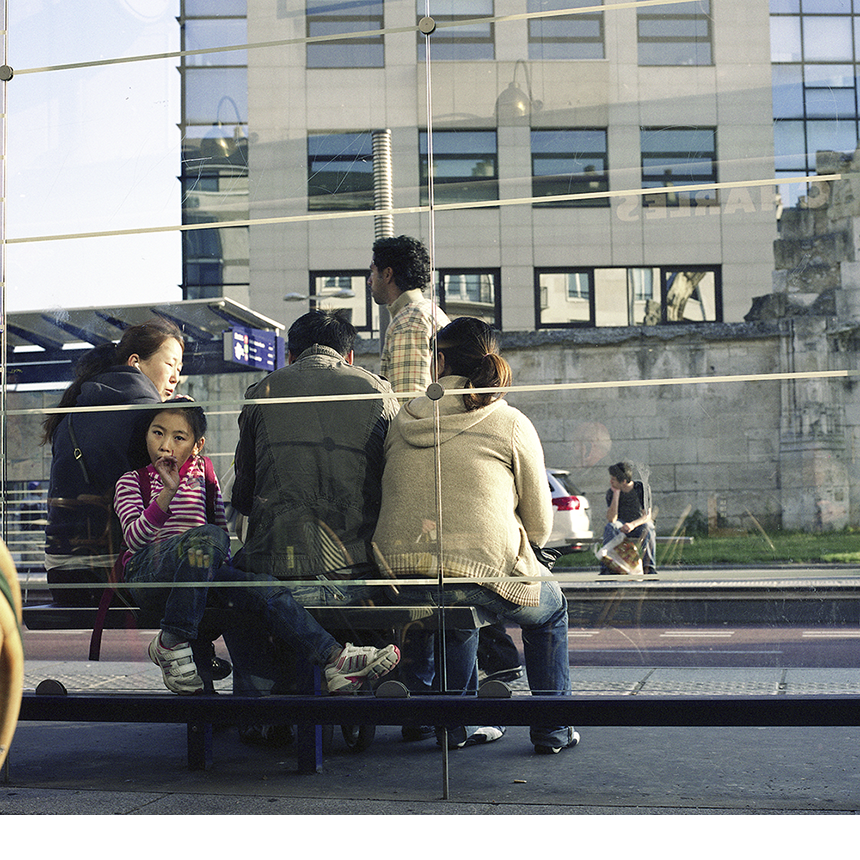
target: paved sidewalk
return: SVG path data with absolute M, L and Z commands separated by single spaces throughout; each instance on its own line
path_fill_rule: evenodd
M 727 729 L 578 726 L 583 743 L 556 756 L 535 756 L 525 727 L 510 727 L 504 739 L 489 745 L 450 752 L 446 783 L 442 753 L 433 741 L 404 744 L 397 727 L 379 727 L 371 748 L 357 754 L 348 751 L 338 731 L 321 775 L 298 775 L 294 746 L 272 749 L 246 746 L 232 727 L 215 732 L 213 768 L 204 772 L 189 772 L 185 765 L 185 727 L 180 725 L 20 723 L 9 755 L 8 782 L 0 782 L 0 814 L 327 814 L 681 814 L 852 814 L 860 810 L 860 731 L 859 727 L 792 729 L 766 728 Z M 575 670 L 574 694 L 639 695 L 713 694 L 857 693 L 860 679 L 854 670 L 789 670 L 658 669 L 630 668 Z M 29 663 L 25 683 L 30 688 L 46 677 L 62 680 L 69 689 L 158 689 L 158 671 L 146 663 Z M 229 692 L 229 680 L 219 685 Z

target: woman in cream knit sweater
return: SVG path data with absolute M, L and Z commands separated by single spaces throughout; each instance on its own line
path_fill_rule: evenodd
M 437 335 L 437 363 L 439 382 L 400 409 L 386 438 L 381 510 L 373 542 L 381 567 L 398 579 L 429 578 L 445 586 L 399 585 L 401 600 L 441 603 L 480 605 L 493 617 L 509 620 L 521 626 L 527 675 L 532 693 L 562 695 L 570 693 L 566 602 L 557 583 L 542 576 L 546 571 L 537 561 L 530 544 L 543 545 L 551 532 L 552 510 L 541 442 L 529 418 L 502 399 L 503 391 L 477 393 L 470 389 L 501 389 L 511 384 L 511 368 L 499 354 L 494 330 L 479 319 L 463 317 L 443 328 Z M 477 631 L 452 631 L 447 640 L 447 689 L 468 692 L 477 690 Z M 531 726 L 531 740 L 538 752 L 557 752 L 578 742 L 579 734 L 570 726 Z M 475 727 L 457 727 L 448 741 L 452 747 L 496 739 L 502 732 L 474 731 Z

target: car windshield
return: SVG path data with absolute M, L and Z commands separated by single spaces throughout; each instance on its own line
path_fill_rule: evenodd
M 559 482 L 569 495 L 575 495 L 580 496 L 584 495 L 572 482 L 568 474 L 563 472 L 552 472 L 553 477 Z

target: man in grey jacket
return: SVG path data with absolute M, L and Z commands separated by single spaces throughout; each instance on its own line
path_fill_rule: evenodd
M 340 587 L 306 583 L 322 577 L 332 580 L 363 578 L 374 569 L 371 542 L 380 506 L 384 439 L 398 406 L 389 384 L 369 371 L 352 365 L 355 329 L 343 318 L 332 312 L 313 311 L 296 320 L 288 332 L 289 365 L 273 372 L 245 392 L 248 401 L 239 418 L 240 437 L 236 453 L 232 505 L 249 519 L 244 545 L 234 561 L 239 568 L 297 584 L 289 586 L 300 603 L 325 603 Z M 269 398 L 298 398 L 298 402 L 254 403 Z M 350 399 L 352 395 L 367 395 L 379 392 L 380 398 Z M 333 397 L 325 400 L 302 402 L 311 397 Z
M 333 312 L 313 311 L 299 318 L 288 331 L 289 363 L 249 388 L 239 420 L 240 436 L 236 451 L 232 506 L 247 518 L 244 544 L 231 562 L 232 577 L 240 579 L 245 571 L 252 584 L 231 598 L 234 605 L 260 614 L 267 623 L 259 630 L 237 627 L 223 633 L 234 662 L 234 693 L 265 693 L 289 680 L 288 660 L 289 650 L 319 655 L 335 646 L 335 640 L 301 607 L 346 604 L 367 599 L 385 601 L 381 586 L 343 585 L 343 580 L 379 578 L 370 547 L 380 507 L 384 439 L 398 406 L 388 382 L 352 364 L 355 329 L 347 320 Z M 400 656 L 395 646 L 357 648 L 348 643 L 345 652 L 361 662 L 365 651 L 372 678 L 389 670 Z M 243 739 L 257 743 L 278 744 L 271 727 L 252 726 L 243 731 Z M 268 636 L 270 632 L 289 649 L 272 652 Z

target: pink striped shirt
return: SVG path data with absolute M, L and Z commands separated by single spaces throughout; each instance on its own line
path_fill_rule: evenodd
M 180 469 L 180 485 L 166 513 L 158 506 L 156 499 L 163 486 L 162 480 L 152 465 L 147 467 L 150 479 L 151 489 L 149 505 L 144 508 L 141 482 L 137 471 L 126 472 L 118 481 L 115 488 L 114 507 L 121 524 L 125 543 L 129 550 L 122 561 L 124 565 L 132 554 L 148 544 L 181 534 L 190 529 L 207 524 L 205 477 L 202 459 L 193 456 Z M 216 478 L 215 507 L 215 523 L 228 531 L 223 501 Z

